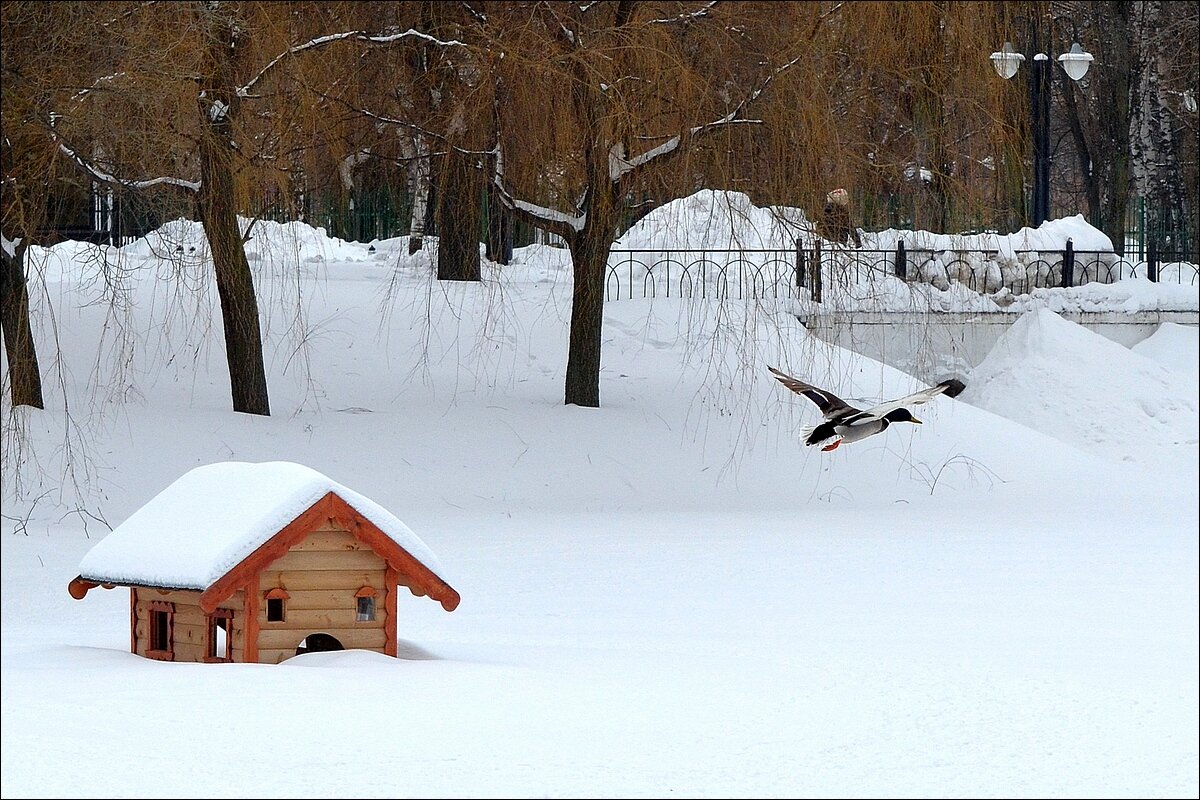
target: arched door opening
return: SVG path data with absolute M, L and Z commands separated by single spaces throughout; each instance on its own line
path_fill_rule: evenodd
M 324 652 L 345 650 L 343 646 L 338 639 L 327 633 L 322 632 L 310 634 L 297 646 L 295 654 L 300 655 L 313 652 Z

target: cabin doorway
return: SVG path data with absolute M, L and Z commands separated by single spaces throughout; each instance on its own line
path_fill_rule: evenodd
M 324 652 L 345 650 L 343 646 L 337 638 L 327 633 L 312 633 L 305 637 L 296 648 L 295 655 L 300 655 L 313 652 Z

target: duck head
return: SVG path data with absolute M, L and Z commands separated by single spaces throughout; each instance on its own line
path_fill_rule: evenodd
M 917 424 L 924 424 L 919 420 L 906 408 L 900 408 L 889 412 L 883 417 L 892 423 L 901 422 L 909 422 Z

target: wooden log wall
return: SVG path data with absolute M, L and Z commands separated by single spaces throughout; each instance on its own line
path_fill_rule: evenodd
M 207 632 L 207 617 L 199 606 L 200 591 L 166 590 L 137 586 L 134 607 L 134 631 L 135 653 L 146 657 L 149 643 L 149 614 L 151 602 L 166 602 L 174 605 L 172 633 L 174 661 L 187 662 L 203 662 L 208 653 Z M 233 662 L 244 662 L 245 622 L 242 612 L 244 605 L 242 592 L 237 592 L 221 604 L 221 608 L 233 610 L 231 653 Z
M 296 647 L 311 633 L 323 632 L 332 635 L 347 649 L 360 648 L 385 652 L 387 626 L 396 624 L 388 615 L 384 599 L 389 588 L 385 583 L 386 562 L 347 531 L 334 527 L 327 527 L 311 533 L 260 574 L 258 657 L 259 663 L 277 663 L 295 655 Z M 357 592 L 364 585 L 377 590 L 375 621 L 356 622 Z M 264 594 L 277 587 L 287 591 L 284 622 L 267 622 Z

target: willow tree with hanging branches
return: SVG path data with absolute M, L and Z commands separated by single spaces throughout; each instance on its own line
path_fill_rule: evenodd
M 192 2 L 175 4 L 146 3 L 68 4 L 79 9 L 72 40 L 92 43 L 83 90 L 46 115 L 41 124 L 58 146 L 59 155 L 79 168 L 90 180 L 137 193 L 167 187 L 191 194 L 207 240 L 220 302 L 233 409 L 247 414 L 270 414 L 257 296 L 237 216 L 259 204 L 267 188 L 286 198 L 306 166 L 330 161 L 330 124 L 315 102 L 312 81 L 338 82 L 354 70 L 354 53 L 365 47 L 389 45 L 419 33 L 393 26 L 380 30 L 358 27 L 363 4 Z M 325 66 L 299 80 L 296 72 L 319 53 Z
M 564 400 L 571 405 L 598 406 L 603 288 L 606 261 L 627 196 L 645 191 L 664 201 L 704 187 L 731 188 L 748 178 L 756 195 L 811 208 L 830 189 L 845 183 L 863 193 L 901 184 L 911 174 L 930 173 L 935 218 L 947 226 L 952 213 L 974 219 L 991 206 L 991 185 L 979 189 L 991 153 L 1012 129 L 997 128 L 986 82 L 990 67 L 979 55 L 979 34 L 993 31 L 993 22 L 960 4 L 934 3 L 535 3 L 477 4 L 461 35 L 474 70 L 493 79 L 476 83 L 447 113 L 492 127 L 490 152 L 458 146 L 474 156 L 514 215 L 562 237 L 570 248 L 575 278 Z M 456 147 L 443 130 L 425 130 L 429 137 Z M 401 122 L 420 127 L 425 121 L 411 118 Z M 503 86 L 502 98 L 487 90 Z
M 65 94 L 76 81 L 62 70 L 62 62 L 47 58 L 41 46 L 59 25 L 51 7 L 4 4 L 0 6 L 0 34 L 6 46 L 0 51 L 0 81 L 5 87 L 0 99 L 0 230 L 0 325 L 8 369 L 6 377 L 11 405 L 44 408 L 41 376 L 31 322 L 26 263 L 26 255 L 31 244 L 41 244 L 39 234 L 47 227 L 50 191 L 58 175 L 56 149 L 40 121 L 48 112 L 56 94 Z
M 742 141 L 732 130 L 744 126 L 759 128 L 762 140 L 788 139 L 825 137 L 833 126 L 821 124 L 829 106 L 806 101 L 821 93 L 802 78 L 816 75 L 821 50 L 813 44 L 826 21 L 842 10 L 842 4 L 600 3 L 539 2 L 463 5 L 467 11 L 453 56 L 458 59 L 459 91 L 448 94 L 436 118 L 415 117 L 398 102 L 359 109 L 373 118 L 418 131 L 437 146 L 470 157 L 514 216 L 564 238 L 571 252 L 574 273 L 565 396 L 565 403 L 598 407 L 604 273 L 609 249 L 617 234 L 626 196 L 650 186 L 675 197 L 693 190 L 696 177 L 725 167 L 731 175 L 742 155 L 729 146 L 714 163 L 712 142 Z

